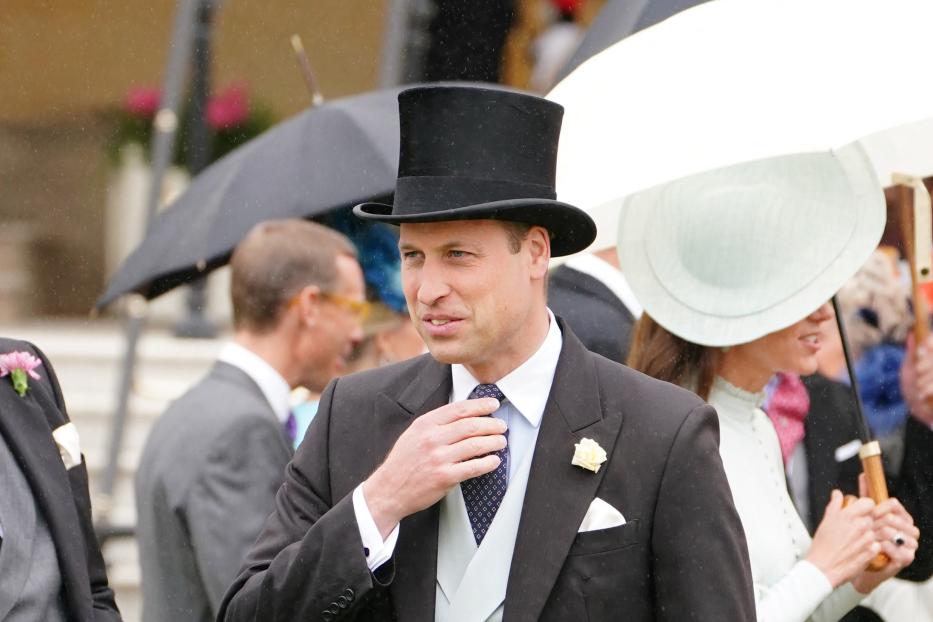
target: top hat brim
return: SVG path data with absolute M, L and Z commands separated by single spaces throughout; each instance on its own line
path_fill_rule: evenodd
M 579 208 L 556 200 L 537 198 L 522 198 L 493 201 L 448 209 L 408 214 L 393 214 L 393 205 L 371 202 L 363 203 L 354 207 L 354 214 L 361 219 L 396 225 L 407 223 L 417 223 L 488 219 L 517 222 L 541 226 L 549 231 L 551 239 L 551 255 L 555 257 L 576 253 L 588 247 L 596 237 L 596 226 L 592 218 Z

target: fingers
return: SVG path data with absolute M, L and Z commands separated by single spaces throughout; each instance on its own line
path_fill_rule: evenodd
M 427 421 L 438 425 L 442 425 L 465 418 L 489 415 L 498 410 L 500 405 L 497 399 L 491 398 L 479 398 L 450 403 L 422 416 Z
M 916 531 L 910 530 L 907 531 L 892 527 L 886 526 L 876 532 L 877 541 L 883 546 L 889 544 L 894 547 L 899 548 L 904 548 L 915 551 L 919 545 Z M 898 540 L 901 544 L 897 544 Z
M 843 506 L 844 496 L 839 489 L 832 489 L 830 500 L 826 506 L 825 515 L 837 512 L 842 509 Z
M 484 436 L 501 435 L 506 432 L 507 426 L 504 421 L 490 416 L 474 416 L 456 420 L 444 425 L 440 426 L 440 441 L 445 444 L 453 444 L 467 438 Z
M 445 452 L 445 460 L 454 463 L 459 463 L 479 457 L 501 450 L 506 446 L 507 442 L 505 437 L 501 435 L 494 435 L 490 436 L 480 436 L 467 438 L 449 446 Z
M 844 513 L 850 517 L 871 517 L 875 505 L 873 500 L 867 497 L 861 497 L 856 500 L 841 510 Z
M 876 520 L 888 516 L 896 516 L 913 524 L 913 519 L 899 501 L 898 499 L 892 497 L 875 506 L 873 514 Z
M 454 484 L 492 472 L 498 467 L 501 461 L 498 456 L 493 454 L 457 463 L 451 466 L 450 471 L 450 479 Z
M 858 479 L 859 497 L 870 497 L 869 493 L 867 479 L 866 475 L 864 473 L 859 473 Z
M 883 534 L 896 532 L 913 539 L 919 540 L 920 535 L 920 531 L 914 524 L 912 518 L 908 515 L 904 516 L 893 513 L 889 513 L 875 519 L 874 529 L 880 539 L 885 539 Z
M 917 548 L 915 546 L 911 546 L 906 542 L 903 546 L 898 546 L 889 540 L 879 542 L 879 550 L 887 556 L 890 561 L 886 568 L 891 576 L 903 568 L 910 565 L 914 560 Z

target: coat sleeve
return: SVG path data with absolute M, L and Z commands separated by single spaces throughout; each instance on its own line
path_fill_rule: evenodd
M 286 470 L 285 482 L 276 494 L 274 510 L 248 555 L 238 576 L 224 597 L 217 619 L 229 622 L 283 622 L 287 620 L 337 620 L 346 618 L 380 590 L 374 588 L 379 585 L 367 565 L 352 503 L 352 492 L 337 500 L 332 497 L 329 472 L 329 439 L 331 419 L 336 408 L 337 381 L 333 381 L 322 396 L 318 412 L 299 450 Z
M 97 538 L 93 528 L 86 462 L 69 470 L 69 479 L 80 524 L 80 530 L 85 546 L 91 595 L 93 602 L 94 622 L 119 622 L 121 617 L 116 605 L 113 592 L 108 583 L 105 565 Z M 53 368 L 47 357 L 36 346 L 29 344 L 42 361 L 42 368 L 47 376 L 54 395 L 55 403 L 65 423 L 69 421 L 61 389 Z
M 273 508 L 275 495 L 284 478 L 284 468 L 288 458 L 281 434 L 272 420 L 249 418 L 234 426 L 219 438 L 209 452 L 205 469 L 190 491 L 185 507 L 186 517 L 199 574 L 205 587 L 212 612 L 215 616 L 225 591 L 231 584 L 239 567 Z
M 908 417 L 904 434 L 904 456 L 899 475 L 892 487 L 891 494 L 899 499 L 906 509 L 912 516 L 921 533 L 920 545 L 916 554 L 914 562 L 899 574 L 899 578 L 921 582 L 927 581 L 933 574 L 933 429 L 913 417 Z
M 755 604 L 748 550 L 741 522 L 736 510 L 718 450 L 719 432 L 717 416 L 711 407 L 705 405 L 694 408 L 681 425 L 672 444 L 661 483 L 651 540 L 655 564 L 655 607 L 657 620 L 674 622 L 720 620 L 743 622 L 756 620 Z

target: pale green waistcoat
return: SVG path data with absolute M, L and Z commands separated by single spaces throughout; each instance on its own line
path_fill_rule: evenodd
M 439 522 L 435 616 L 435 622 L 501 622 L 510 568 L 522 510 L 533 454 L 530 448 L 512 477 L 505 496 L 481 545 L 477 547 L 467 513 L 460 486 L 453 488 L 441 502 Z

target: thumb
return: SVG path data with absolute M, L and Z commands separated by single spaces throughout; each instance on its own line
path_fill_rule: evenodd
M 915 337 L 912 331 L 908 333 L 906 343 L 906 355 L 905 357 L 906 361 L 914 361 L 916 354 L 916 342 Z
M 864 473 L 860 473 L 858 478 L 859 496 L 862 497 L 868 497 L 869 493 L 866 475 Z
M 831 495 L 829 503 L 827 504 L 826 513 L 835 512 L 839 511 L 842 507 L 843 503 L 843 495 L 840 490 L 836 489 L 832 489 Z

